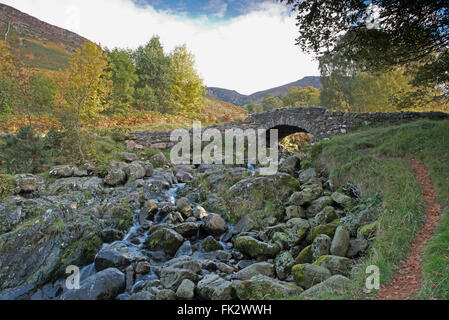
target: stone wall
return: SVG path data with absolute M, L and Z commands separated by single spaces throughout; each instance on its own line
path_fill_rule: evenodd
M 424 119 L 439 120 L 449 119 L 449 114 L 438 112 L 408 112 L 386 113 L 346 113 L 339 111 L 334 112 L 321 107 L 302 107 L 298 108 L 283 108 L 261 113 L 253 114 L 243 121 L 234 121 L 219 125 L 210 126 L 203 129 L 212 128 L 216 128 L 224 133 L 227 129 L 238 128 L 245 130 L 250 128 L 257 129 L 264 129 L 268 130 L 274 128 L 279 130 L 279 139 L 296 132 L 307 132 L 313 134 L 315 141 L 341 134 L 345 134 L 349 128 L 354 128 L 364 125 L 384 123 L 396 124 Z M 169 149 L 175 144 L 169 140 L 171 131 L 157 132 L 141 131 L 128 134 L 128 139 L 146 147 L 156 147 L 162 149 Z

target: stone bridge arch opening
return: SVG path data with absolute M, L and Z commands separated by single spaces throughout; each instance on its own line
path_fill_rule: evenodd
M 287 125 L 278 125 L 268 129 L 267 134 L 267 144 L 270 140 L 270 133 L 274 130 L 278 130 L 278 142 L 285 148 L 291 151 L 298 150 L 304 147 L 309 145 L 313 142 L 314 136 L 313 134 L 302 128 L 297 126 Z

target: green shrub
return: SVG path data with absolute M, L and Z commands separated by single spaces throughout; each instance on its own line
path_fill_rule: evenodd
M 46 144 L 44 140 L 34 134 L 33 130 L 29 127 L 21 127 L 16 135 L 7 138 L 5 144 L 0 147 L 0 161 L 6 172 L 11 174 L 24 173 L 35 173 L 42 172 L 49 165 L 50 159 L 50 153 L 46 146 Z

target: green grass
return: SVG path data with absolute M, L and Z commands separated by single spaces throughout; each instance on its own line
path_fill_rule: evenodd
M 435 236 L 427 247 L 424 261 L 425 281 L 420 297 L 426 297 L 449 298 L 449 270 L 448 266 L 449 246 L 449 220 L 447 216 L 449 204 L 449 121 L 421 121 L 398 126 L 363 129 L 354 133 L 333 138 L 331 140 L 322 142 L 311 149 L 314 165 L 328 171 L 332 180 L 339 186 L 349 182 L 354 183 L 361 191 L 364 199 L 379 194 L 382 201 L 378 232 L 372 248 L 363 262 L 364 266 L 354 282 L 354 287 L 342 296 L 336 296 L 332 298 L 360 298 L 363 294 L 366 266 L 374 264 L 380 268 L 382 283 L 390 280 L 398 264 L 405 259 L 411 243 L 424 220 L 424 206 L 418 182 L 414 179 L 413 172 L 405 160 L 413 157 L 421 159 L 428 169 L 444 212 L 443 220 L 439 225 Z
M 35 41 L 23 40 L 23 46 L 21 47 L 21 51 L 25 64 L 29 67 L 47 70 L 52 70 L 56 71 L 62 69 L 66 67 L 70 59 L 70 54 L 62 49 L 55 46 L 51 46 Z

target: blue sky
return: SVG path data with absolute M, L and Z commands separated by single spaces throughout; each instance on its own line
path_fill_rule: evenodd
M 248 1 L 234 0 L 133 0 L 139 5 L 144 6 L 147 4 L 158 10 L 163 10 L 179 14 L 186 15 L 193 18 L 197 18 L 202 16 L 206 16 L 210 19 L 214 20 L 223 21 L 243 15 L 249 12 L 259 3 L 267 2 L 267 0 L 252 0 Z M 271 0 L 271 2 L 275 2 L 275 0 Z
M 319 75 L 318 64 L 312 57 L 305 54 L 294 44 L 298 33 L 294 14 L 288 7 L 273 0 L 149 0 L 0 0 L 2 2 L 51 24 L 73 31 L 93 41 L 109 48 L 117 47 L 134 49 L 150 40 L 153 35 L 159 35 L 167 54 L 177 46 L 186 44 L 188 49 L 195 55 L 197 68 L 207 86 L 225 88 L 248 94 L 286 84 L 307 76 Z

